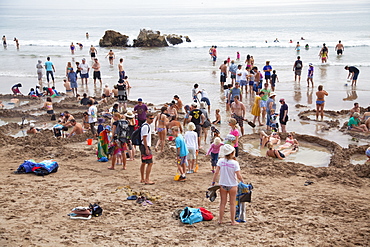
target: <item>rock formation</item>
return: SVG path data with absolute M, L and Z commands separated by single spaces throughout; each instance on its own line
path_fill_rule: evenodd
M 175 45 L 183 43 L 182 36 L 177 35 L 173 34 L 169 34 L 171 35 L 167 35 L 166 38 L 167 42 L 173 45 Z
M 126 47 L 128 46 L 127 42 L 128 42 L 129 37 L 113 30 L 107 30 L 102 38 L 101 40 L 100 38 L 99 45 L 101 47 L 110 47 L 114 46 L 121 47 Z
M 133 40 L 134 44 L 132 45 L 135 47 L 164 47 L 168 46 L 165 36 L 162 35 L 161 36 L 159 31 L 155 31 L 143 29 L 141 29 L 139 34 L 137 38 Z

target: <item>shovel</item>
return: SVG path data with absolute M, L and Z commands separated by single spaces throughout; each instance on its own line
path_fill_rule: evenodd
M 256 125 L 252 122 L 247 120 L 248 119 L 244 119 L 244 122 L 245 120 L 248 124 L 249 125 L 253 128 L 255 128 Z
M 23 129 L 24 125 L 24 123 L 25 117 L 23 116 L 22 118 L 21 127 L 19 128 Z

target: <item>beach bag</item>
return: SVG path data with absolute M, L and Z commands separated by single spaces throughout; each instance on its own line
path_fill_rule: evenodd
M 150 130 L 150 126 L 146 123 L 145 123 L 140 127 L 134 131 L 131 137 L 131 140 L 132 144 L 138 146 L 142 144 L 141 134 L 141 130 L 142 126 L 144 126 L 144 124 L 148 125 L 149 126 L 148 133 L 149 135 Z
M 203 217 L 201 212 L 199 208 L 195 208 L 185 207 L 183 211 L 180 214 L 180 221 L 183 223 L 192 225 L 192 224 L 203 221 Z
M 200 210 L 204 221 L 208 221 L 212 220 L 214 216 L 213 215 L 211 212 L 206 209 L 202 207 L 199 208 Z
M 98 217 L 102 215 L 103 209 L 97 204 L 96 203 L 92 204 L 90 203 L 89 207 L 91 211 L 91 213 L 94 217 Z
M 253 186 L 250 182 L 250 184 L 245 184 L 241 182 L 238 185 L 238 192 L 237 197 L 239 198 L 239 202 L 249 202 L 250 204 L 251 200 Z
M 118 123 L 114 134 L 115 138 L 124 143 L 126 143 L 128 137 L 129 129 L 129 122 L 126 120 L 118 120 Z

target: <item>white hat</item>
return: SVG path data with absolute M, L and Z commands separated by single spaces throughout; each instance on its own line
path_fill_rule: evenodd
M 128 110 L 126 114 L 123 114 L 128 118 L 134 118 L 135 116 L 131 110 Z
M 275 95 L 277 94 L 273 92 L 269 94 L 271 95 L 269 97 L 277 96 Z
M 311 63 L 309 63 L 309 66 L 313 66 L 313 64 Z
M 105 87 L 109 87 L 109 84 L 105 84 Z
M 224 155 L 228 155 L 235 151 L 235 148 L 229 144 L 224 144 L 222 148 L 224 150 L 222 150 Z
M 34 122 L 33 124 L 32 122 L 30 125 L 30 128 L 34 128 L 35 126 Z

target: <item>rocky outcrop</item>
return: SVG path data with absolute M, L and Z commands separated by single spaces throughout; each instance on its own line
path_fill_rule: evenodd
M 183 41 L 182 36 L 181 36 L 174 34 L 169 34 L 171 35 L 167 35 L 166 38 L 167 42 L 173 45 L 175 45 L 183 43 Z
M 159 31 L 154 31 L 150 30 L 142 29 L 139 34 L 137 38 L 132 41 L 134 42 L 133 45 L 135 47 L 164 47 L 168 46 L 165 36 L 161 35 Z
M 119 47 L 127 47 L 128 45 L 128 41 L 129 37 L 113 30 L 107 30 L 102 38 L 101 40 L 100 38 L 99 45 L 101 47 L 110 47 L 114 46 Z
M 183 37 L 185 38 L 186 42 L 191 42 L 191 39 L 187 36 Z

